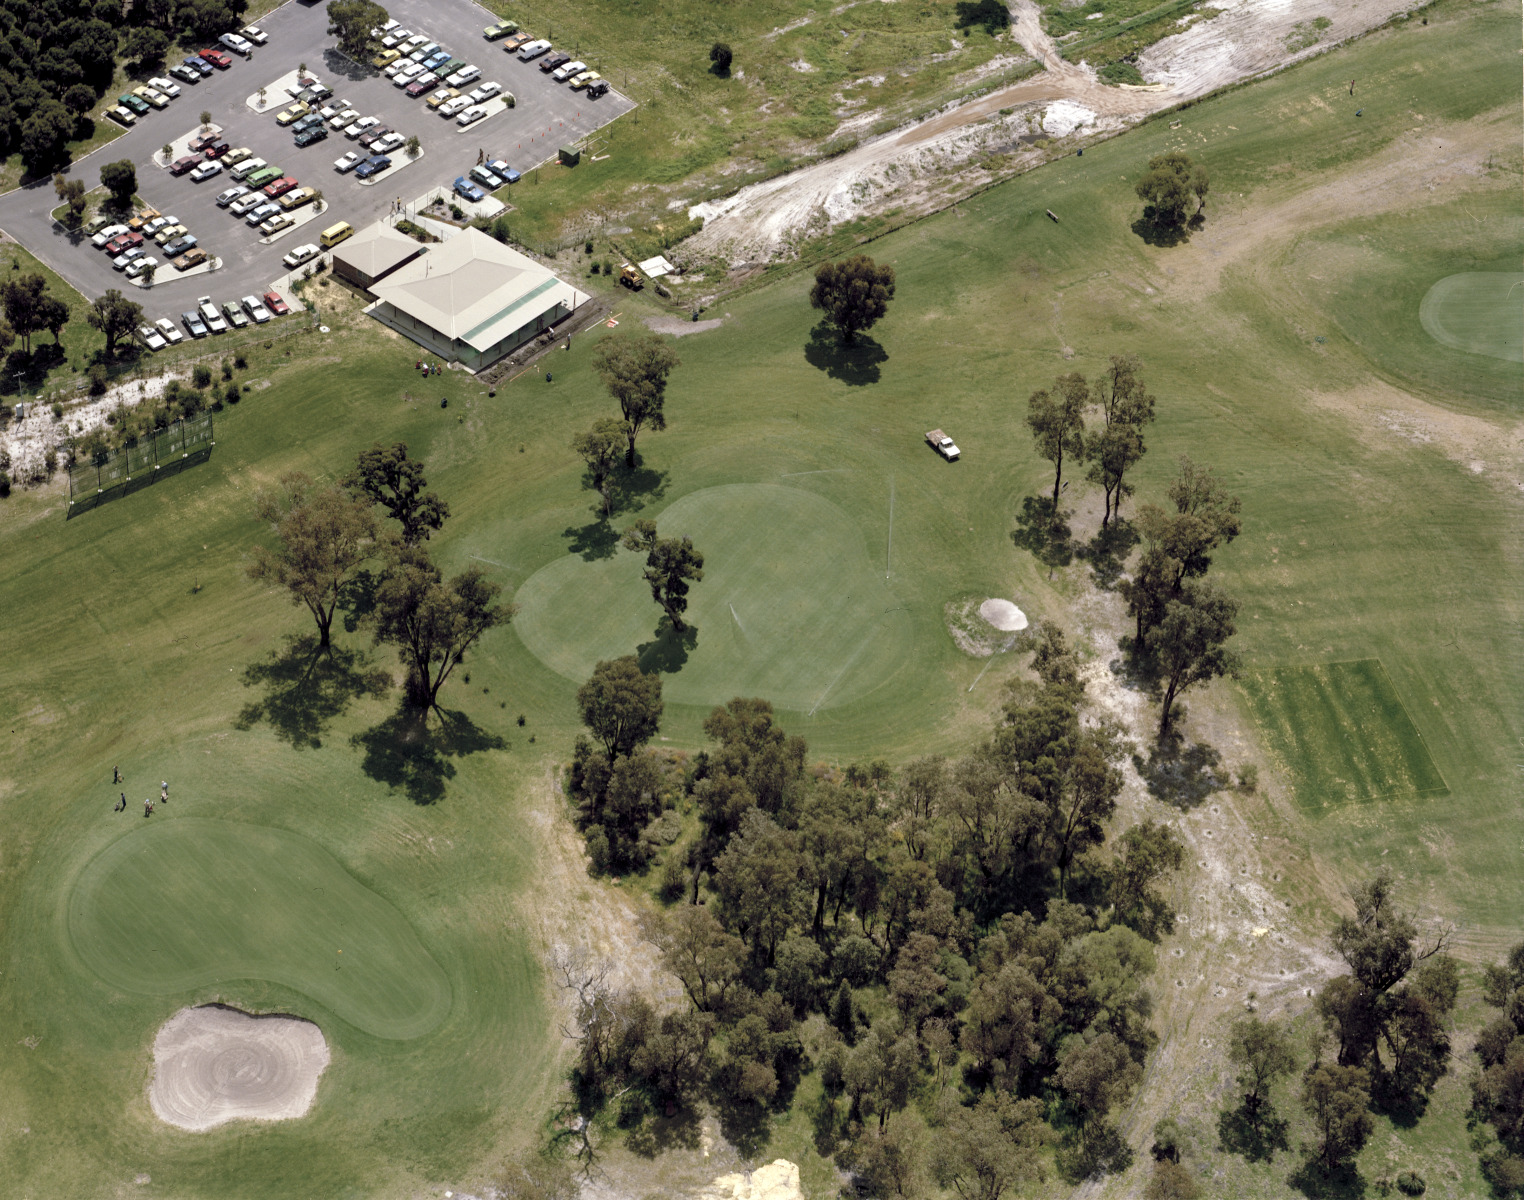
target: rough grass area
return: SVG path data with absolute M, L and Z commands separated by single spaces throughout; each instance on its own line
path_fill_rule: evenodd
M 1440 796 L 1449 792 L 1404 704 L 1378 658 L 1322 665 L 1276 668 L 1254 672 L 1247 682 L 1263 726 L 1296 778 L 1298 794 L 1306 807 L 1317 811 L 1348 801 L 1390 799 L 1402 796 Z

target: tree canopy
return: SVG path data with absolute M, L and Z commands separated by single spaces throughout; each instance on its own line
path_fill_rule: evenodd
M 598 662 L 592 675 L 577 691 L 577 701 L 584 722 L 602 744 L 609 759 L 626 756 L 657 734 L 663 709 L 660 675 L 642 672 L 637 658 L 632 655 Z
M 857 255 L 840 261 L 823 263 L 817 270 L 810 298 L 811 307 L 825 311 L 827 319 L 837 330 L 845 343 L 853 342 L 857 334 L 870 328 L 887 313 L 888 303 L 895 295 L 895 273 L 891 266 L 877 264 L 867 255 Z
M 88 324 L 105 335 L 106 343 L 104 350 L 105 357 L 109 360 L 114 358 L 117 338 L 129 336 L 142 321 L 143 311 L 141 305 L 125 298 L 119 290 L 112 288 L 94 301 L 87 312 L 86 319 Z
M 612 509 L 611 477 L 626 439 L 625 425 L 613 418 L 601 418 L 591 428 L 575 436 L 570 446 L 587 464 L 589 485 L 599 494 L 604 515 L 608 516 Z
M 1029 398 L 1027 421 L 1039 455 L 1055 465 L 1052 503 L 1056 512 L 1059 499 L 1064 461 L 1068 458 L 1080 459 L 1086 453 L 1084 411 L 1090 400 L 1090 389 L 1082 374 L 1074 372 L 1056 377 L 1052 388 L 1035 391 Z
M 376 43 L 370 31 L 383 25 L 389 18 L 386 9 L 371 0 L 330 0 L 326 9 L 329 19 L 328 33 L 337 37 L 339 51 L 357 60 L 368 53 Z
M 624 436 L 627 442 L 626 465 L 634 468 L 636 439 L 642 428 L 647 426 L 658 431 L 665 428 L 664 399 L 669 375 L 681 362 L 669 342 L 654 334 L 636 334 L 620 333 L 601 339 L 594 352 L 593 365 L 621 409 Z
M 125 208 L 130 205 L 133 196 L 137 189 L 137 181 L 134 163 L 130 160 L 121 160 L 103 164 L 100 170 L 100 180 L 110 195 L 110 201 L 116 208 Z
M 1204 208 L 1209 183 L 1207 170 L 1182 151 L 1170 151 L 1150 159 L 1146 172 L 1135 185 L 1136 194 L 1145 202 L 1145 218 L 1157 225 L 1167 227 L 1179 226 L 1188 219 L 1193 202 L 1198 213 Z
M 674 630 L 680 632 L 685 629 L 682 617 L 687 608 L 690 583 L 702 580 L 704 555 L 694 547 L 690 537 L 659 538 L 655 522 L 643 519 L 635 522 L 623 536 L 622 543 L 627 550 L 646 553 L 646 564 L 643 575 L 651 590 L 653 599 L 666 613 Z
M 356 467 L 344 482 L 351 492 L 381 506 L 391 517 L 400 523 L 402 541 L 410 545 L 427 540 L 431 532 L 439 530 L 449 515 L 449 505 L 437 496 L 426 493 L 427 484 L 421 461 L 409 457 L 406 443 L 398 442 L 388 447 L 377 444 L 359 454 Z

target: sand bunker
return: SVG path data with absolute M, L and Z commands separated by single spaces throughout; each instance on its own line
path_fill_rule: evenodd
M 331 1059 L 325 1040 L 316 1024 L 293 1017 L 256 1017 L 231 1008 L 216 1005 L 183 1009 L 163 1025 L 154 1043 L 155 1073 L 148 1092 L 151 1106 L 161 1121 L 198 1133 L 237 1119 L 279 1120 L 303 1117 L 311 1106 L 319 1078 Z
M 982 618 L 996 629 L 1006 632 L 1015 632 L 1025 629 L 1028 625 L 1027 617 L 1015 604 L 1007 600 L 991 598 L 984 601 L 980 606 L 979 611 Z

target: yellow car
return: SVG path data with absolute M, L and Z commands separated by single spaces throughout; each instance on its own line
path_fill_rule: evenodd
M 230 151 L 221 158 L 225 167 L 230 168 L 250 157 L 252 152 L 248 147 L 239 147 Z
M 585 88 L 592 83 L 602 78 L 598 72 L 589 70 L 580 74 L 570 81 L 570 87 L 574 90 L 579 90 Z
M 157 109 L 162 109 L 168 107 L 169 99 L 161 93 L 143 84 L 133 89 L 133 93 Z
M 280 126 L 287 126 L 293 123 L 310 112 L 311 108 L 307 103 L 299 101 L 278 115 L 277 121 Z
M 378 69 L 383 68 L 400 57 L 400 52 L 395 49 L 387 49 L 372 59 L 372 65 Z
M 446 87 L 439 89 L 430 95 L 427 103 L 430 108 L 437 109 L 449 101 L 456 98 L 460 95 L 459 89 Z

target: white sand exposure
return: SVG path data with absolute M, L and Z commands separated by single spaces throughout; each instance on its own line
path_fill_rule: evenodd
M 984 601 L 980 606 L 979 612 L 982 618 L 996 629 L 1006 632 L 1015 632 L 1025 629 L 1028 625 L 1028 618 L 1015 604 L 1008 600 L 992 598 Z
M 215 1005 L 182 1009 L 163 1025 L 154 1042 L 155 1071 L 149 1090 L 150 1105 L 161 1121 L 198 1133 L 237 1119 L 282 1120 L 305 1116 L 313 1101 L 319 1079 L 331 1058 L 319 1026 L 300 1018 L 250 1015 L 228 1007 Z

